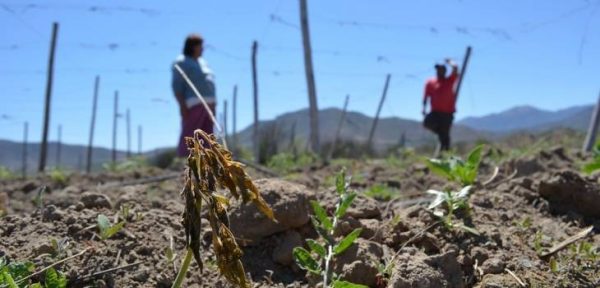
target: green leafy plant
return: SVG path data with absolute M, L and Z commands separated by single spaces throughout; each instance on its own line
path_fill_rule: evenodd
M 113 225 L 108 218 L 108 217 L 103 214 L 99 214 L 97 217 L 97 225 L 100 231 L 100 236 L 102 240 L 105 240 L 111 237 L 120 231 L 123 227 L 126 221 L 122 221 L 118 223 Z
M 426 164 L 432 172 L 446 178 L 451 181 L 456 182 L 463 186 L 472 185 L 476 180 L 481 159 L 481 154 L 483 145 L 479 145 L 472 150 L 467 157 L 466 161 L 456 156 L 452 155 L 443 159 L 427 159 Z
M 64 185 L 67 183 L 68 179 L 68 172 L 60 167 L 56 167 L 49 171 L 49 176 L 52 182 L 53 182 L 60 185 Z
M 391 188 L 386 185 L 378 184 L 376 184 L 368 188 L 364 193 L 366 196 L 374 198 L 379 200 L 388 201 L 399 196 L 400 192 L 396 189 Z
M 593 157 L 591 161 L 587 163 L 582 167 L 582 171 L 586 173 L 592 173 L 595 171 L 600 169 L 600 141 L 595 144 L 595 145 L 592 151 L 592 153 Z
M 344 169 L 337 175 L 336 182 L 336 189 L 339 198 L 334 212 L 332 216 L 328 216 L 326 210 L 316 201 L 310 201 L 314 212 L 314 217 L 312 217 L 312 222 L 317 232 L 322 239 L 318 240 L 308 239 L 306 243 L 310 250 L 309 251 L 302 247 L 294 247 L 293 254 L 296 263 L 303 269 L 312 274 L 323 277 L 323 287 L 340 287 L 357 288 L 366 286 L 352 283 L 339 279 L 333 272 L 332 265 L 333 257 L 341 254 L 353 244 L 360 234 L 362 230 L 360 227 L 354 230 L 338 242 L 334 235 L 339 219 L 345 215 L 347 210 L 354 200 L 357 194 L 348 190 L 349 182 L 346 178 Z
M 318 158 L 317 156 L 311 153 L 304 153 L 299 155 L 295 155 L 291 153 L 279 153 L 274 155 L 268 160 L 267 165 L 270 168 L 276 171 L 284 173 L 289 173 L 295 170 L 298 170 L 308 166 L 316 162 Z
M 472 186 L 465 186 L 459 191 L 450 191 L 448 190 L 444 191 L 428 190 L 427 193 L 437 196 L 428 206 L 428 210 L 432 210 L 434 215 L 437 216 L 448 229 L 459 228 L 476 235 L 480 234 L 477 230 L 462 223 L 457 223 L 454 218 L 457 211 L 464 211 L 468 213 L 470 211 L 470 207 L 468 203 L 469 195 Z M 444 210 L 436 208 L 440 207 L 446 208 Z
M 137 157 L 132 157 L 120 162 L 115 163 L 111 162 L 105 163 L 102 165 L 104 170 L 111 172 L 117 172 L 115 173 L 123 172 L 127 172 L 138 171 L 146 169 L 150 166 L 147 161 L 145 157 L 139 156 L 135 156 Z
M 4 166 L 0 166 L 0 180 L 11 180 L 16 178 L 16 175 L 8 168 Z
M 8 263 L 6 258 L 2 257 L 0 260 L 0 287 L 17 288 L 66 288 L 68 283 L 66 276 L 61 272 L 57 271 L 51 267 L 46 269 L 44 275 L 44 287 L 40 282 L 32 283 L 30 278 L 35 271 L 35 265 L 31 262 L 27 261 L 21 262 L 14 262 Z

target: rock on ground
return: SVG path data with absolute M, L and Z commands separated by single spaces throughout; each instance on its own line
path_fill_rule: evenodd
M 308 223 L 310 219 L 310 200 L 314 199 L 314 193 L 306 188 L 305 186 L 278 179 L 261 179 L 254 182 L 264 199 L 273 210 L 277 223 L 265 217 L 255 206 L 251 204 L 235 206 L 230 210 L 230 216 L 231 230 L 236 237 L 250 241 L 238 241 L 242 245 L 247 245 L 257 241 L 267 236 L 294 228 L 300 227 Z
M 437 255 L 429 256 L 415 249 L 403 254 L 396 259 L 395 264 L 389 284 L 389 287 L 398 288 L 411 288 L 409 287 L 420 288 L 453 287 L 466 287 L 462 281 L 463 273 L 460 263 L 458 263 L 456 252 L 452 251 Z
M 543 181 L 539 183 L 538 191 L 541 196 L 549 200 L 552 209 L 558 212 L 567 213 L 570 211 L 574 211 L 588 217 L 600 217 L 600 187 L 596 184 L 588 182 L 576 173 L 571 171 L 562 171 L 556 173 L 547 181 Z

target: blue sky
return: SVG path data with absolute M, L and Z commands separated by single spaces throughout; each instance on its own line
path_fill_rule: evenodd
M 56 57 L 50 140 L 56 139 L 58 124 L 63 125 L 63 141 L 67 143 L 87 143 L 94 77 L 99 74 L 101 78 L 95 145 L 107 147 L 111 146 L 112 104 L 114 91 L 119 89 L 121 113 L 130 107 L 133 129 L 141 124 L 144 128 L 144 149 L 176 145 L 179 132 L 179 114 L 170 89 L 170 64 L 180 52 L 184 37 L 191 32 L 200 32 L 209 47 L 204 55 L 216 75 L 219 112 L 223 109 L 222 101 L 226 99 L 231 103 L 233 85 L 238 84 L 238 130 L 252 122 L 250 47 L 253 40 L 259 41 L 258 63 L 260 104 L 259 109 L 260 119 L 271 119 L 282 113 L 308 107 L 302 55 L 297 0 L 211 1 L 0 1 L 0 139 L 21 140 L 23 120 L 30 122 L 30 141 L 40 141 L 48 52 L 52 21 L 60 22 Z M 595 102 L 600 86 L 600 0 L 516 0 L 408 1 L 308 0 L 319 108 L 341 107 L 346 94 L 351 94 L 349 109 L 371 115 L 375 112 L 387 72 L 393 75 L 383 115 L 419 119 L 423 82 L 433 73 L 432 64 L 449 56 L 461 61 L 467 44 L 473 46 L 473 53 L 458 105 L 457 118 L 493 113 L 518 105 L 533 105 L 546 109 L 556 109 Z M 119 148 L 125 149 L 125 122 L 123 117 L 119 124 Z

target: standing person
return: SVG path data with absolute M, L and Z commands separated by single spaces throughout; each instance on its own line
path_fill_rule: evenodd
M 457 64 L 450 59 L 446 59 L 445 63 L 452 67 L 452 71 L 449 77 L 446 76 L 446 66 L 443 64 L 437 64 L 434 66 L 436 70 L 436 77 L 430 79 L 426 82 L 423 103 L 423 108 L 422 112 L 425 117 L 423 125 L 428 129 L 437 134 L 440 144 L 441 151 L 448 151 L 450 148 L 450 130 L 454 117 L 456 98 L 455 89 L 455 85 L 459 77 L 458 68 Z M 428 99 L 431 99 L 430 104 L 431 108 L 429 113 L 426 112 Z
M 192 89 L 177 70 L 173 66 L 172 75 L 172 88 L 178 103 L 182 120 L 182 130 L 177 151 L 177 156 L 182 157 L 187 156 L 187 147 L 185 143 L 185 137 L 191 137 L 196 129 L 200 129 L 209 134 L 213 133 L 213 124 L 208 112 Z M 203 53 L 203 38 L 197 34 L 191 34 L 186 38 L 183 50 L 183 54 L 176 59 L 175 63 L 182 69 L 205 100 L 214 115 L 216 100 L 214 77 L 213 73 L 208 66 L 206 61 L 201 57 Z

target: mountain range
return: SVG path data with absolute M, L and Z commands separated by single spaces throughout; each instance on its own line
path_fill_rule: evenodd
M 594 105 L 586 105 L 551 111 L 540 109 L 530 106 L 519 106 L 500 112 L 478 117 L 466 117 L 456 122 L 452 129 L 453 142 L 470 142 L 482 139 L 495 140 L 517 132 L 539 133 L 554 129 L 567 128 L 582 132 L 586 131 Z M 408 146 L 417 146 L 436 143 L 435 136 L 423 128 L 420 121 L 395 117 L 386 117 L 380 119 L 374 135 L 373 144 L 375 150 L 382 150 L 403 142 Z M 268 134 L 269 141 L 275 141 L 280 149 L 289 147 L 292 142 L 305 144 L 309 134 L 309 113 L 307 108 L 297 111 L 282 114 L 272 120 L 260 121 L 259 126 L 262 135 Z M 340 141 L 359 143 L 366 143 L 374 118 L 361 113 L 349 111 L 346 115 L 340 135 Z M 320 131 L 321 144 L 331 143 L 335 136 L 342 110 L 335 108 L 328 108 L 319 111 Z M 0 140 L 0 165 L 16 170 L 20 169 L 22 161 L 22 143 Z M 82 145 L 63 145 L 61 149 L 61 166 L 76 169 L 83 166 L 85 162 L 86 148 Z M 105 148 L 94 148 L 94 168 L 98 169 L 104 163 L 110 161 L 111 151 Z M 28 144 L 28 170 L 34 170 L 39 157 L 39 143 Z M 253 126 L 250 125 L 238 133 L 237 137 L 239 146 L 251 147 Z M 48 167 L 56 166 L 56 143 L 50 142 L 49 147 Z M 118 158 L 123 159 L 126 152 L 118 151 Z M 155 155 L 158 150 L 145 153 L 145 155 Z

